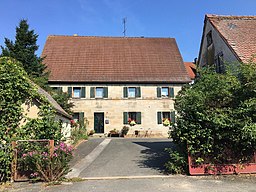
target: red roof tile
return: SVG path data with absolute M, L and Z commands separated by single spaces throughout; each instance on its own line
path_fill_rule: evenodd
M 44 61 L 48 68 L 51 72 L 49 80 L 51 82 L 174 82 L 181 83 L 190 81 L 183 63 L 182 58 L 177 46 L 175 39 L 171 38 L 132 38 L 110 37 L 97 37 L 75 36 L 48 36 L 42 55 L 46 57 Z
M 193 79 L 195 79 L 196 73 L 196 65 L 192 62 L 184 62 L 184 64 L 188 73 L 190 78 Z
M 240 59 L 244 62 L 248 62 L 248 60 L 252 58 L 253 55 L 256 55 L 256 16 L 230 16 L 210 15 L 206 15 L 206 17 L 220 33 L 226 41 L 235 52 Z M 253 60 L 256 61 L 256 59 Z

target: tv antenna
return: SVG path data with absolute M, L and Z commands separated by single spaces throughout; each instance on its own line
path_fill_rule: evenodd
M 127 17 L 123 18 L 123 24 L 124 28 L 123 33 L 124 37 L 126 37 L 126 29 L 127 31 L 126 26 L 127 18 L 125 18 Z

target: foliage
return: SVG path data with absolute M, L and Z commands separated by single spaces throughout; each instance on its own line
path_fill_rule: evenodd
M 121 130 L 121 135 L 120 133 L 121 137 L 125 137 L 123 136 L 127 135 L 128 131 L 129 131 L 129 127 L 127 126 L 123 126 L 123 128 Z
M 57 122 L 55 119 L 55 112 L 52 107 L 53 106 L 47 105 L 43 105 L 39 106 L 40 110 L 38 114 L 40 116 L 37 118 L 32 118 L 28 119 L 29 121 L 21 128 L 20 137 L 24 139 L 51 139 L 59 141 L 62 137 L 61 130 L 62 127 L 61 122 Z
M 188 164 L 187 160 L 188 156 L 187 151 L 185 146 L 181 146 L 174 149 L 170 148 L 166 149 L 170 156 L 169 160 L 165 165 L 166 168 L 169 173 L 178 174 L 183 174 L 188 173 Z
M 50 72 L 46 70 L 46 66 L 43 63 L 43 58 L 37 56 L 36 53 L 39 47 L 36 43 L 38 36 L 33 30 L 29 30 L 29 26 L 27 20 L 21 20 L 18 27 L 16 27 L 16 31 L 15 42 L 14 42 L 7 38 L 5 38 L 5 47 L 1 46 L 2 52 L 1 56 L 11 57 L 15 59 L 21 63 L 19 64 L 27 73 L 32 81 L 44 89 L 52 94 L 54 98 L 64 110 L 70 114 L 72 114 L 71 108 L 72 108 L 74 104 L 69 102 L 69 97 L 67 93 L 60 92 L 56 93 L 49 87 L 48 82 L 48 77 Z
M 86 123 L 82 123 L 78 121 L 77 123 L 72 123 L 71 139 L 73 141 L 73 145 L 74 144 L 78 143 L 78 141 L 88 139 L 87 131 L 86 126 L 87 128 L 87 121 Z
M 227 70 L 226 74 L 218 74 L 209 69 L 205 69 L 200 72 L 200 77 L 196 80 L 195 84 L 184 87 L 176 98 L 175 107 L 179 115 L 176 125 L 172 134 L 175 143 L 187 145 L 190 153 L 195 159 L 195 163 L 232 163 L 249 161 L 256 148 L 256 63 L 242 64 L 231 70 Z
M 1 181 L 7 181 L 10 175 L 10 166 L 12 157 L 10 142 L 14 139 L 16 135 L 19 130 L 19 124 L 22 118 L 22 110 L 21 106 L 25 101 L 25 100 L 33 97 L 36 95 L 36 91 L 30 82 L 26 74 L 19 63 L 13 59 L 5 57 L 1 57 L 0 60 L 0 139 L 2 142 L 2 144 L 6 151 L 4 153 L 1 149 L 0 156 L 0 166 L 1 164 L 0 173 Z
M 49 73 L 45 72 L 46 67 L 43 63 L 43 58 L 41 58 L 36 55 L 36 51 L 37 51 L 39 47 L 36 43 L 38 36 L 39 35 L 35 34 L 34 30 L 29 30 L 29 26 L 27 22 L 27 20 L 21 20 L 18 27 L 16 27 L 16 31 L 15 42 L 14 42 L 7 38 L 5 38 L 5 48 L 1 46 L 2 51 L 2 55 L 0 56 L 6 56 L 11 57 L 15 59 L 21 63 L 23 68 L 34 82 L 44 88 L 44 87 L 47 83 L 48 79 L 48 74 Z
M 64 92 L 61 90 L 51 90 L 50 92 L 53 98 L 67 113 L 71 115 L 73 114 L 72 109 L 72 108 L 74 105 L 74 103 L 69 101 L 70 97 L 68 93 Z
M 55 145 L 52 154 L 49 145 L 43 145 L 39 142 L 22 142 L 17 146 L 19 154 L 18 162 L 22 171 L 30 172 L 30 178 L 32 181 L 41 179 L 45 181 L 50 182 L 59 180 L 66 174 L 70 171 L 69 164 L 72 157 L 72 153 L 73 149 L 71 146 L 67 146 L 65 143 L 61 142 Z
M 32 139 L 43 138 L 59 140 L 61 136 L 60 133 L 61 126 L 54 121 L 54 111 L 47 101 L 43 96 L 38 93 L 38 88 L 29 80 L 28 76 L 24 70 L 19 62 L 14 59 L 6 57 L 1 57 L 0 60 L 0 134 L 1 148 L 0 157 L 0 182 L 8 180 L 10 176 L 11 171 L 11 167 L 10 167 L 12 159 L 11 146 L 11 141 L 19 139 Z M 27 125 L 21 128 L 20 126 L 21 120 L 25 119 L 22 108 L 22 104 L 27 102 L 31 102 L 33 100 L 40 101 L 41 106 L 40 107 L 39 117 L 36 119 L 30 120 Z

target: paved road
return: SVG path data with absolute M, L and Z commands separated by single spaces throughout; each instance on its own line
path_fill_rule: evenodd
M 164 174 L 164 169 L 163 165 L 168 158 L 168 154 L 164 152 L 164 148 L 173 146 L 170 140 L 164 139 L 94 139 L 81 144 L 77 149 L 75 153 L 76 156 L 71 163 L 72 166 L 78 166 L 79 170 L 79 176 L 87 179 L 81 182 L 62 184 L 64 185 L 46 187 L 41 183 L 34 184 L 22 183 L 16 183 L 6 191 L 29 191 L 33 192 L 44 191 L 55 192 L 59 191 L 66 192 L 72 191 L 95 192 L 155 192 L 159 191 L 164 192 L 176 191 L 187 192 L 256 192 L 256 175 L 248 176 L 214 176 L 198 177 L 175 175 L 168 176 Z
M 256 176 L 244 177 L 239 176 L 223 177 L 225 176 L 217 177 L 210 176 L 204 177 L 196 177 L 176 175 L 168 178 L 162 178 L 140 179 L 128 179 L 106 180 L 92 180 L 73 183 L 64 184 L 57 186 L 44 187 L 42 184 L 28 184 L 30 185 L 24 183 L 9 190 L 10 191 L 35 192 L 43 191 L 54 192 L 72 192 L 70 191 L 79 192 L 256 192 Z

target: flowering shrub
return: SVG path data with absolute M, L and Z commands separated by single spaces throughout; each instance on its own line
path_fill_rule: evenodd
M 54 149 L 52 149 L 48 146 L 44 146 L 40 143 L 32 143 L 24 142 L 18 146 L 19 150 L 19 157 L 18 161 L 20 166 L 18 167 L 22 170 L 30 173 L 30 177 L 31 181 L 41 179 L 48 182 L 53 181 L 57 181 L 70 171 L 69 164 L 68 164 L 72 157 L 72 153 L 73 149 L 71 146 L 67 146 L 63 141 L 54 146 Z M 26 148 L 23 148 L 25 144 Z
M 132 126 L 136 125 L 136 121 L 130 118 L 128 120 L 129 125 Z
M 170 126 L 171 124 L 170 119 L 166 118 L 164 118 L 163 121 L 163 125 L 166 126 Z

